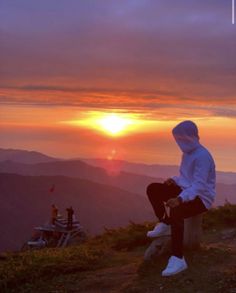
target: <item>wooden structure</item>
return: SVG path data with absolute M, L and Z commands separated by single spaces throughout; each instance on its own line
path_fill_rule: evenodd
M 201 214 L 194 217 L 190 218 L 184 220 L 184 247 L 187 249 L 195 249 L 199 247 L 202 233 L 202 216 Z M 155 238 L 146 250 L 144 255 L 144 259 L 146 260 L 150 260 L 151 258 L 155 256 L 159 256 L 165 253 L 170 251 L 171 237 L 169 236 L 162 236 Z
M 24 250 L 30 249 L 34 249 L 34 248 L 38 249 L 46 247 L 65 247 L 70 244 L 83 242 L 86 238 L 86 235 L 82 227 L 78 221 L 73 221 L 72 225 L 68 230 L 67 220 L 60 218 L 55 220 L 55 225 L 49 224 L 33 228 L 37 234 L 30 240 L 25 243 L 22 248 Z

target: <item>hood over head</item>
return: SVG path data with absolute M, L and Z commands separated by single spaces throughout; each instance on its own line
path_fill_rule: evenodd
M 190 153 L 200 145 L 199 140 L 198 129 L 195 123 L 189 120 L 187 120 L 180 123 L 174 128 L 173 127 L 172 133 L 178 145 L 183 153 Z

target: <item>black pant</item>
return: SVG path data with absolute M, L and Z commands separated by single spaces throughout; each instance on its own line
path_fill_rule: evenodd
M 184 219 L 197 215 L 206 211 L 207 210 L 202 201 L 198 196 L 193 200 L 186 202 L 181 203 L 180 205 L 174 208 L 170 208 L 170 216 L 168 216 L 165 209 L 164 202 L 168 201 L 171 198 L 177 197 L 181 193 L 182 189 L 177 185 L 168 185 L 164 183 L 151 183 L 147 188 L 147 194 L 156 215 L 161 222 L 171 225 L 172 255 L 182 258 L 183 254 L 183 248 L 184 226 Z

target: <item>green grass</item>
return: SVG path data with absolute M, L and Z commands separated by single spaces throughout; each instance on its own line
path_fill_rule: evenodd
M 132 222 L 127 226 L 114 229 L 109 229 L 105 228 L 105 232 L 101 235 L 94 238 L 95 242 L 103 243 L 104 244 L 108 245 L 113 249 L 118 251 L 122 250 L 127 251 L 129 251 L 139 246 L 143 246 L 149 243 L 150 241 L 146 236 L 146 232 L 151 229 L 153 228 L 153 223 L 151 223 L 147 222 L 142 224 L 137 224 Z
M 11 254 L 7 254 L 5 260 L 0 261 L 0 274 L 1 278 L 0 285 L 0 292 L 16 292 L 20 292 L 17 288 L 23 284 L 33 284 L 42 280 L 46 281 L 58 275 L 64 275 L 82 271 L 95 269 L 99 267 L 99 263 L 103 258 L 105 253 L 104 248 L 85 245 L 78 246 L 70 247 L 62 249 L 46 249 L 34 251 L 28 251 L 23 253 Z
M 143 261 L 143 254 L 150 242 L 146 237 L 146 231 L 153 227 L 153 223 L 136 224 L 131 222 L 127 227 L 115 229 L 106 229 L 102 235 L 88 239 L 86 243 L 66 248 L 54 248 L 18 253 L 9 253 L 0 259 L 0 292 L 35 292 L 58 292 L 92 292 L 96 293 L 103 292 L 171 292 L 235 292 L 236 286 L 236 253 L 235 242 L 220 239 L 220 231 L 230 227 L 235 227 L 236 219 L 236 205 L 228 205 L 212 210 L 205 214 L 203 224 L 205 230 L 203 244 L 200 250 L 193 252 L 186 252 L 186 258 L 189 265 L 189 269 L 177 276 L 169 278 L 162 278 L 160 274 L 168 259 L 167 255 L 147 262 Z

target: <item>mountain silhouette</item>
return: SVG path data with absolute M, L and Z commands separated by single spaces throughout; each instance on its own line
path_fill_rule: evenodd
M 48 176 L 60 175 L 79 178 L 86 179 L 103 184 L 110 185 L 127 190 L 131 192 L 137 193 L 146 196 L 146 186 L 152 182 L 159 181 L 163 181 L 163 179 L 159 178 L 150 177 L 143 175 L 129 173 L 121 171 L 116 173 L 112 172 L 108 172 L 104 169 L 99 167 L 95 167 L 88 164 L 79 160 L 68 160 L 66 161 L 58 161 L 45 163 L 33 164 L 25 164 L 8 161 L 0 162 L 0 173 L 13 173 L 22 175 L 37 176 L 41 175 Z
M 6 149 L 0 148 L 0 162 L 8 160 L 14 161 L 15 162 L 32 164 L 37 163 L 45 162 L 49 162 L 57 160 L 60 160 L 49 156 L 48 156 L 36 151 L 32 151 L 13 149 Z

